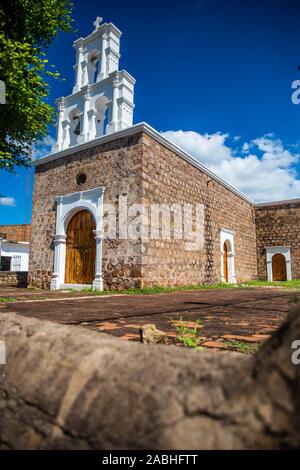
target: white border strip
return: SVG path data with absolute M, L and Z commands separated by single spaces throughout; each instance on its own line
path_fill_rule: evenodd
M 259 208 L 264 207 L 281 205 L 296 204 L 300 203 L 300 198 L 296 198 L 294 199 L 282 200 L 272 201 L 268 202 L 256 203 L 256 206 Z

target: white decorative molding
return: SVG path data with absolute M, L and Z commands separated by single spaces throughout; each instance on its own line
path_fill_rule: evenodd
M 234 236 L 235 232 L 225 228 L 220 230 L 220 242 L 221 264 L 221 282 L 227 282 L 225 278 L 224 267 L 224 253 L 223 249 L 225 241 L 227 245 L 227 253 L 228 275 L 228 283 L 232 284 L 236 284 L 235 269 L 235 261 L 234 240 Z
M 96 245 L 95 276 L 92 287 L 95 289 L 103 290 L 102 268 L 103 220 L 103 203 L 104 187 L 98 187 L 86 191 L 82 191 L 56 197 L 57 206 L 56 213 L 56 233 L 54 239 L 54 266 L 50 289 L 55 290 L 67 287 L 86 287 L 86 285 L 77 285 L 65 284 L 66 243 L 67 235 L 67 230 L 68 224 L 72 217 L 80 210 L 88 210 L 92 215 L 95 221 L 96 228 L 95 232 Z
M 267 246 L 266 249 L 267 274 L 268 281 L 272 282 L 273 280 L 272 265 L 272 259 L 275 254 L 281 254 L 285 257 L 286 263 L 286 269 L 287 281 L 291 280 L 292 279 L 291 270 L 291 259 L 290 246 Z
M 264 202 L 258 203 L 256 204 L 258 208 L 262 208 L 271 206 L 284 205 L 297 204 L 300 202 L 300 198 L 296 198 L 292 199 L 284 200 L 279 200 L 268 202 Z
M 98 17 L 94 23 L 95 28 L 91 34 L 85 38 L 78 38 L 73 45 L 76 51 L 76 63 L 74 67 L 75 75 L 75 82 L 72 92 L 69 96 L 60 98 L 56 101 L 58 109 L 57 130 L 56 142 L 51 149 L 54 154 L 61 151 L 89 141 L 103 135 L 121 130 L 131 126 L 133 122 L 134 94 L 135 79 L 126 71 L 119 71 L 120 47 L 120 38 L 122 33 L 111 23 L 102 23 L 102 18 Z M 91 116 L 96 113 L 98 117 L 91 122 Z M 79 126 L 75 133 L 74 118 Z M 92 132 L 88 131 L 92 126 Z

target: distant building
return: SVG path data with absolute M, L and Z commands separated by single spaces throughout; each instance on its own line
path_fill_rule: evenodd
M 30 244 L 30 224 L 20 224 L 18 225 L 0 225 L 0 271 L 26 272 L 28 271 L 28 267 Z

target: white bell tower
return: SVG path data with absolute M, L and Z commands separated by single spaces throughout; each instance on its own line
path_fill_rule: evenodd
M 78 38 L 73 45 L 76 51 L 75 80 L 72 94 L 66 97 L 59 98 L 56 102 L 58 107 L 57 140 L 52 149 L 52 154 L 78 144 L 92 140 L 100 136 L 118 131 L 132 125 L 133 121 L 134 97 L 134 90 L 135 80 L 129 73 L 124 70 L 119 71 L 120 43 L 121 31 L 111 23 L 102 23 L 102 18 L 98 17 L 94 23 L 95 28 L 91 34 L 85 38 Z

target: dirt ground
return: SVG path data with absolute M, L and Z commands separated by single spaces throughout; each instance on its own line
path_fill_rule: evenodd
M 254 288 L 210 289 L 204 290 L 141 295 L 123 295 L 93 296 L 78 292 L 53 292 L 36 290 L 9 288 L 0 288 L 0 297 L 15 298 L 17 302 L 0 302 L 0 311 L 9 311 L 27 316 L 31 316 L 60 323 L 76 325 L 111 334 L 127 340 L 139 341 L 139 327 L 150 322 L 168 335 L 169 343 L 174 343 L 176 336 L 176 325 L 181 318 L 190 327 L 197 326 L 196 320 L 200 320 L 198 334 L 201 338 L 201 345 L 215 350 L 236 348 L 240 350 L 244 343 L 251 349 L 264 342 L 281 324 L 300 297 L 300 293 L 288 292 L 284 290 L 265 288 Z

